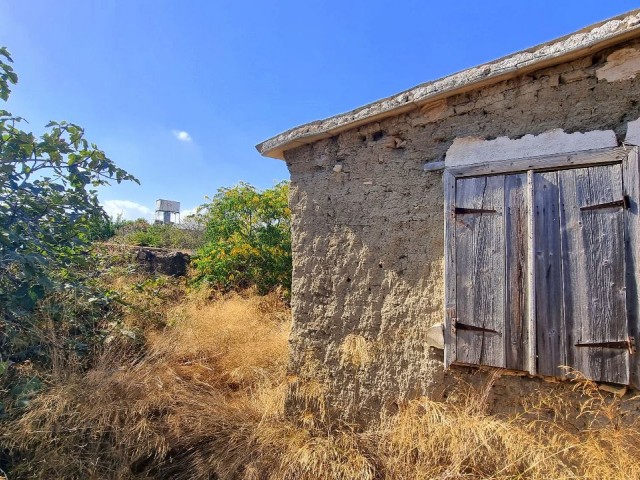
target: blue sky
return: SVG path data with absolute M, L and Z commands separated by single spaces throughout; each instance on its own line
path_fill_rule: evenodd
M 143 184 L 113 186 L 101 191 L 101 201 L 113 211 L 121 210 L 129 217 L 148 216 L 157 197 L 181 201 L 183 209 L 193 208 L 218 189 L 244 180 L 263 189 L 289 176 L 284 162 L 260 157 L 253 145 L 293 126 L 346 111 L 413 86 L 538 44 L 640 6 L 632 1 L 466 1 L 287 1 L 43 0 L 0 0 L 0 43 L 11 50 L 20 79 L 7 109 L 28 119 L 34 133 L 51 119 L 72 121 L 85 127 L 88 138 L 98 144 L 116 163 L 137 176 Z

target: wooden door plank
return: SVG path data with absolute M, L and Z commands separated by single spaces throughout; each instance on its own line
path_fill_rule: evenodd
M 526 345 L 527 365 L 527 369 L 530 374 L 537 374 L 536 337 L 537 339 L 536 310 L 536 278 L 535 260 L 536 242 L 534 204 L 535 206 L 534 177 L 534 172 L 530 169 L 527 173 L 527 204 L 529 209 L 528 228 L 528 280 L 526 286 L 527 290 L 528 328 L 528 337 Z
M 623 192 L 629 201 L 625 213 L 625 243 L 627 316 L 629 327 L 629 334 L 635 339 L 636 345 L 640 346 L 640 311 L 639 307 L 640 265 L 640 219 L 639 215 L 640 195 L 640 172 L 638 147 L 633 147 L 623 162 Z M 635 389 L 640 389 L 640 356 L 637 352 L 630 356 L 630 383 Z
M 567 365 L 566 350 L 566 335 L 563 314 L 563 289 L 559 205 L 558 171 L 533 174 L 534 202 L 533 209 L 534 213 L 535 249 L 534 253 L 535 257 L 534 263 L 535 273 L 536 351 L 536 370 L 539 375 L 563 376 L 562 366 Z
M 505 356 L 505 367 L 514 370 L 528 370 L 528 341 L 529 331 L 527 294 L 528 276 L 528 231 L 529 213 L 527 187 L 527 174 L 505 175 L 504 188 L 504 226 L 506 271 L 505 278 Z
M 496 210 L 490 213 L 479 213 L 459 214 L 455 217 L 457 321 L 477 329 L 457 329 L 457 361 L 463 363 L 505 367 L 504 335 L 505 297 L 503 276 L 505 271 L 505 252 L 503 222 L 504 196 L 504 176 L 499 176 L 459 179 L 456 183 L 456 208 L 479 210 Z
M 560 201 L 563 269 L 563 306 L 568 345 L 567 352 L 568 364 L 592 380 L 627 384 L 629 379 L 629 354 L 626 350 L 599 346 L 587 347 L 576 347 L 580 345 L 626 341 L 628 334 L 626 315 L 623 208 L 618 206 L 607 209 L 581 210 L 581 207 L 616 201 L 622 197 L 622 183 L 621 166 L 618 164 L 562 171 L 558 172 Z

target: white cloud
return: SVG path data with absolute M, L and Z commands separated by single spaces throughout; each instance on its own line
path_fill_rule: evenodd
M 173 130 L 172 132 L 175 138 L 183 142 L 187 142 L 187 143 L 192 141 L 192 138 L 188 132 L 179 130 Z
M 140 218 L 144 218 L 152 221 L 154 212 L 152 210 L 145 206 L 129 200 L 108 200 L 101 204 L 108 215 L 113 218 L 120 216 L 124 219 L 129 220 L 134 220 Z

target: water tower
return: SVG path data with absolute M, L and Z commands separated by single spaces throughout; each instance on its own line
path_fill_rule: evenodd
M 156 200 L 155 223 L 158 224 L 166 224 L 179 223 L 180 219 L 180 202 L 161 199 Z

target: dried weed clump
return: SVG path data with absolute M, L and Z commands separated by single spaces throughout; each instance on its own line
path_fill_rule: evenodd
M 420 398 L 402 405 L 398 413 L 363 431 L 344 425 L 328 425 L 322 417 L 324 366 L 317 365 L 317 383 L 286 375 L 290 313 L 275 294 L 267 297 L 233 295 L 213 301 L 195 292 L 165 313 L 170 322 L 166 328 L 147 330 L 143 347 L 120 341 L 110 342 L 88 372 L 71 374 L 59 379 L 32 401 L 27 413 L 6 424 L 0 440 L 17 461 L 10 478 L 131 479 L 135 478 L 180 479 L 271 479 L 278 480 L 355 479 L 603 479 L 640 479 L 640 425 L 624 417 L 621 398 L 603 393 L 587 381 L 577 383 L 585 400 L 578 408 L 561 395 L 530 398 L 523 413 L 500 416 L 488 414 L 487 396 L 492 380 L 482 390 L 461 389 L 445 403 Z M 357 337 L 347 341 L 343 352 L 352 366 L 368 362 L 368 346 Z M 284 415 L 285 396 L 296 395 L 310 408 L 300 411 L 298 417 Z M 576 414 L 587 427 L 576 427 Z M 306 379 L 313 378 L 313 371 L 303 372 Z

